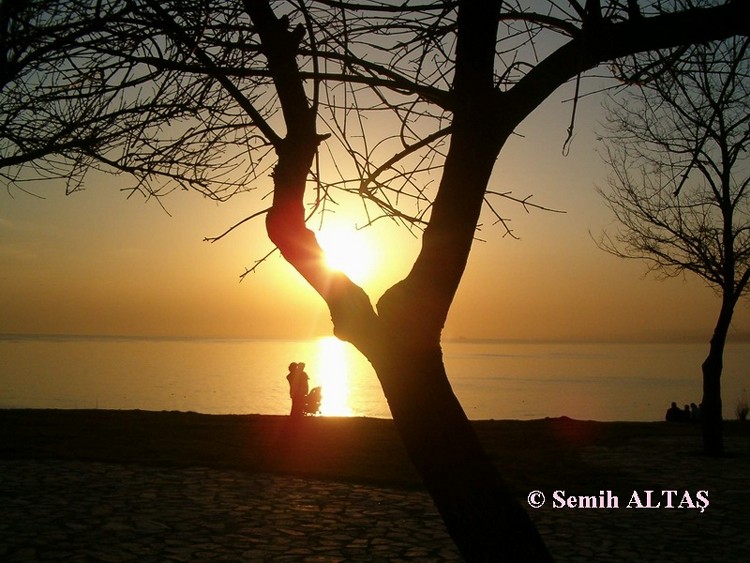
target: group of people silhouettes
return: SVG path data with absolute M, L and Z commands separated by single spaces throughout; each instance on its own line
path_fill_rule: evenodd
M 668 422 L 696 421 L 700 420 L 700 407 L 694 403 L 687 405 L 682 409 L 677 406 L 676 402 L 672 402 L 671 405 L 667 411 L 665 419 Z
M 295 417 L 301 417 L 306 414 L 316 414 L 319 410 L 322 397 L 320 386 L 309 390 L 309 377 L 305 370 L 305 362 L 292 362 L 289 366 L 289 372 L 286 377 L 289 384 L 289 389 L 292 405 L 290 416 Z

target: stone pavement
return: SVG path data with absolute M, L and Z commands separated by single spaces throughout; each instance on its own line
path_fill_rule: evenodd
M 167 468 L 65 461 L 1 460 L 0 465 L 0 561 L 102 561 L 106 562 L 137 561 L 307 561 L 311 562 L 408 561 L 457 561 L 461 560 L 428 497 L 424 492 L 280 476 L 201 468 Z M 708 465 L 703 461 L 683 463 L 676 474 L 668 458 L 644 467 L 643 452 L 590 448 L 586 457 L 604 467 L 615 465 L 633 475 L 634 487 L 645 487 L 643 479 L 651 479 L 654 487 L 709 487 L 711 505 L 704 511 L 685 509 L 624 509 L 629 498 L 621 497 L 619 509 L 588 510 L 551 508 L 551 491 L 545 491 L 548 501 L 544 508 L 530 512 L 558 561 L 652 561 L 657 562 L 726 561 L 745 560 L 750 551 L 747 521 L 750 514 L 749 458 L 721 461 Z
M 458 555 L 426 493 L 278 476 L 198 468 L 179 469 L 56 461 L 1 461 L 0 468 L 0 561 L 73 561 L 338 561 L 459 560 Z

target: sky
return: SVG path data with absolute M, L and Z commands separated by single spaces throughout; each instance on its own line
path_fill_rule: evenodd
M 65 196 L 61 185 L 37 186 L 44 200 L 15 190 L 0 190 L 0 334 L 82 334 L 238 338 L 300 338 L 329 335 L 332 329 L 325 305 L 293 269 L 276 254 L 240 282 L 240 275 L 271 249 L 260 219 L 213 244 L 204 242 L 259 208 L 257 194 L 241 194 L 220 205 L 195 193 L 175 192 L 165 200 L 169 215 L 158 205 L 123 193 L 125 178 L 92 174 L 83 192 Z M 584 99 L 570 155 L 561 155 L 571 111 L 559 94 L 545 104 L 520 127 L 499 158 L 490 187 L 521 197 L 532 194 L 535 202 L 566 213 L 553 213 L 502 204 L 518 240 L 505 236 L 486 213 L 464 277 L 446 325 L 443 338 L 527 340 L 626 341 L 709 340 L 720 304 L 716 294 L 695 276 L 660 281 L 647 273 L 644 263 L 615 258 L 597 248 L 592 238 L 613 222 L 594 187 L 605 185 L 607 170 L 596 152 L 596 122 L 602 116 L 598 98 Z M 363 238 L 368 249 L 357 253 L 371 256 L 371 275 L 361 282 L 374 302 L 385 289 L 405 276 L 419 248 L 419 239 L 403 229 L 382 221 L 370 228 L 339 237 Z M 738 304 L 730 340 L 750 334 L 747 301 Z M 340 210 L 332 221 L 348 229 L 357 219 Z

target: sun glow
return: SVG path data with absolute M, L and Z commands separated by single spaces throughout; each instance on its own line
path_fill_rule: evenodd
M 332 270 L 336 270 L 342 272 L 359 284 L 369 280 L 375 274 L 377 258 L 374 246 L 362 231 L 334 226 L 325 226 L 322 230 L 316 233 L 316 237 L 324 252 L 327 267 Z
M 317 363 L 320 367 L 320 379 L 323 398 L 321 406 L 321 414 L 329 416 L 353 416 L 353 411 L 349 404 L 349 368 L 346 351 L 345 344 L 336 337 L 331 336 L 322 338 L 318 342 L 318 354 Z

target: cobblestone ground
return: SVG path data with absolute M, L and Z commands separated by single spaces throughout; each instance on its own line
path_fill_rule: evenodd
M 459 561 L 459 557 L 427 495 L 423 492 L 202 468 L 174 469 L 78 462 L 18 460 L 0 462 L 0 561 L 113 561 Z M 750 553 L 750 534 L 746 533 L 750 502 L 750 456 L 724 460 L 688 459 L 665 453 L 654 459 L 659 443 L 631 448 L 590 448 L 584 453 L 590 463 L 620 469 L 632 476 L 634 489 L 708 490 L 710 503 L 704 512 L 688 509 L 625 509 L 629 499 L 621 495 L 619 509 L 588 510 L 552 508 L 552 491 L 545 491 L 546 505 L 530 512 L 558 561 L 584 562 L 599 561 L 744 561 Z

